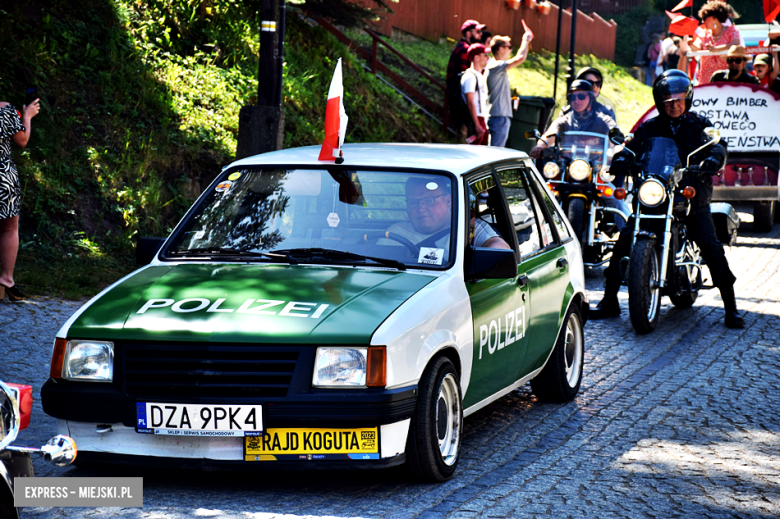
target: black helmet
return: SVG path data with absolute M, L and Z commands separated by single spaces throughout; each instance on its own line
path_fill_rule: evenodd
M 567 92 L 568 95 L 574 91 L 581 91 L 594 92 L 594 88 L 592 83 L 586 80 L 578 79 L 572 82 Z
M 674 94 L 685 93 L 686 108 L 686 112 L 691 108 L 693 96 L 693 86 L 688 76 L 685 72 L 674 69 L 672 70 L 667 70 L 657 77 L 653 85 L 653 94 L 655 105 L 659 112 L 659 115 L 665 116 L 666 112 L 663 108 L 664 97 Z
M 603 82 L 603 77 L 601 72 L 597 69 L 593 67 L 585 67 L 580 69 L 576 75 L 574 79 L 584 79 L 584 75 L 591 74 L 597 77 L 599 82 Z

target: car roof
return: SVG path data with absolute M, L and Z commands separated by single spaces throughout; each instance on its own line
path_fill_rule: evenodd
M 448 171 L 456 175 L 461 175 L 486 164 L 511 159 L 523 159 L 529 156 L 525 153 L 513 149 L 483 146 L 436 144 L 399 144 L 366 143 L 362 144 L 347 144 L 342 147 L 344 161 L 342 166 L 353 167 L 389 167 L 431 169 Z M 266 165 L 309 166 L 327 166 L 333 162 L 317 160 L 321 146 L 309 146 L 265 153 L 236 161 L 230 166 L 239 167 Z

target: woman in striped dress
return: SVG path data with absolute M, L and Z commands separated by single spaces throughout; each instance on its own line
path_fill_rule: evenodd
M 15 285 L 13 275 L 19 244 L 18 230 L 21 196 L 21 189 L 17 169 L 11 158 L 11 142 L 23 148 L 27 143 L 31 134 L 31 119 L 40 111 L 39 98 L 24 107 L 21 115 L 13 106 L 6 102 L 0 102 L 0 302 L 5 301 L 6 293 L 11 301 L 20 301 L 27 298 Z

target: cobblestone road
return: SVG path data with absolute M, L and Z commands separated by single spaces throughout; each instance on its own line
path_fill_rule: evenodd
M 142 476 L 144 480 L 144 509 L 25 509 L 26 517 L 130 517 L 171 518 L 223 516 L 260 519 L 313 517 L 420 518 L 523 517 L 780 517 L 780 224 L 770 234 L 750 234 L 749 226 L 727 255 L 738 278 L 736 288 L 740 309 L 747 312 L 745 330 L 727 330 L 722 323 L 723 308 L 716 290 L 703 291 L 692 309 L 680 310 L 664 303 L 660 327 L 648 336 L 635 335 L 628 320 L 625 288 L 621 295 L 624 314 L 619 320 L 589 322 L 586 328 L 586 368 L 581 394 L 566 405 L 539 404 L 527 389 L 519 390 L 466 419 L 462 462 L 453 480 L 439 485 L 409 484 L 403 471 L 318 473 L 231 473 L 115 467 L 99 469 L 57 468 L 36 461 L 37 475 L 99 476 Z M 42 414 L 39 391 L 47 375 L 50 347 L 57 329 L 80 304 L 50 300 L 35 300 L 27 304 L 0 306 L 0 379 L 35 384 L 36 400 L 32 426 L 20 438 L 30 444 L 46 440 L 54 430 L 53 420 Z M 588 276 L 591 300 L 601 298 L 601 274 Z

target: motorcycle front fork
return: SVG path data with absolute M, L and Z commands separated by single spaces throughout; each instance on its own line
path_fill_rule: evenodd
M 634 224 L 634 229 L 631 250 L 633 250 L 638 235 L 640 231 L 640 220 L 645 219 L 665 219 L 664 229 L 661 252 L 661 266 L 659 276 L 658 288 L 665 288 L 667 285 L 667 275 L 672 238 L 673 204 L 669 203 L 666 215 L 641 215 L 638 211 Z M 690 273 L 689 269 L 693 267 L 701 270 L 701 262 L 699 252 L 691 247 L 686 238 L 681 244 L 679 251 L 675 253 L 674 267 L 685 266 L 690 278 Z M 684 261 L 686 248 L 690 248 L 690 254 L 693 261 Z

